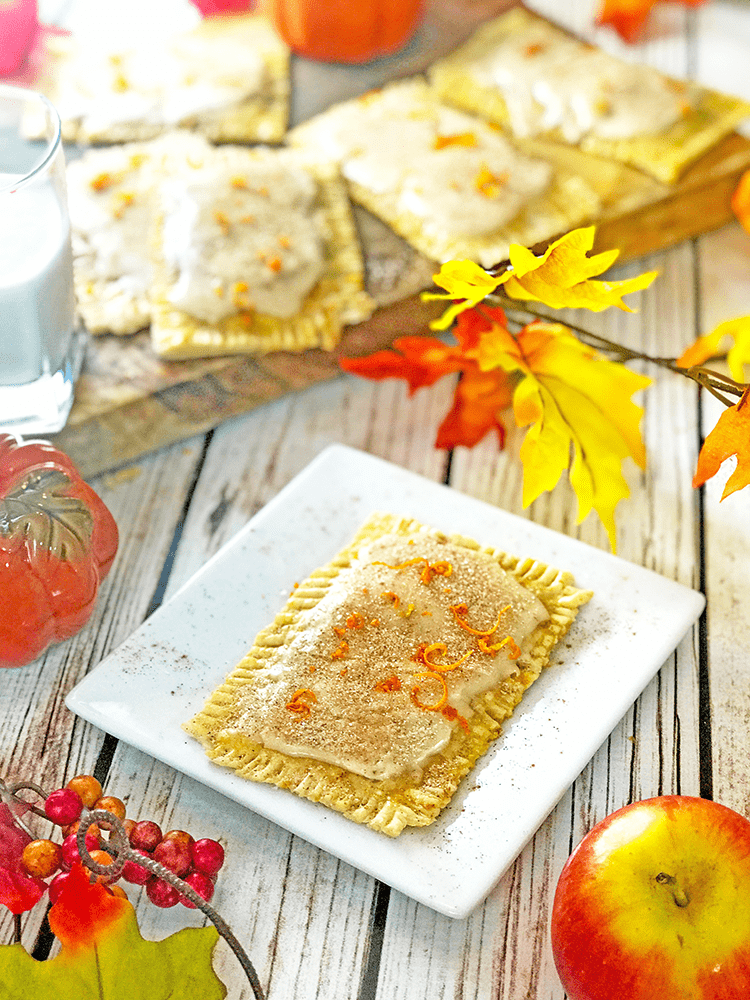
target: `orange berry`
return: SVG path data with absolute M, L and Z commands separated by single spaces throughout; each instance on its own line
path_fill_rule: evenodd
M 186 847 L 190 848 L 195 839 L 188 833 L 185 831 L 176 829 L 167 832 L 162 839 L 165 840 L 172 839 L 184 844 Z
M 77 834 L 80 824 L 80 820 L 78 820 L 73 823 L 63 828 L 63 833 L 64 837 Z M 86 832 L 87 836 L 94 836 L 101 842 L 101 831 L 98 825 L 92 822 L 88 827 Z
M 27 843 L 23 850 L 21 860 L 23 867 L 30 876 L 45 879 L 54 874 L 60 866 L 62 855 L 61 846 L 52 841 L 45 838 Z
M 67 787 L 75 791 L 80 797 L 83 803 L 87 808 L 91 809 L 96 801 L 102 796 L 102 787 L 99 781 L 91 775 L 78 775 L 70 780 L 67 784 Z
M 119 820 L 124 821 L 126 817 L 126 808 L 124 803 L 120 799 L 113 796 L 104 796 L 97 799 L 93 808 L 107 811 L 113 813 Z
M 94 850 L 90 852 L 91 859 L 96 863 L 103 866 L 108 866 L 112 865 L 114 860 L 108 852 L 101 850 Z M 109 881 L 110 876 L 105 874 L 96 876 L 96 882 L 105 883 Z

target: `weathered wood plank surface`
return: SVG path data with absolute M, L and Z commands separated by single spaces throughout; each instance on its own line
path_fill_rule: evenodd
M 122 544 L 91 623 L 81 634 L 22 670 L 1 672 L 0 774 L 57 785 L 76 773 L 96 769 L 110 791 L 126 800 L 129 815 L 221 839 L 229 855 L 214 900 L 247 949 L 272 1000 L 564 1000 L 549 948 L 549 918 L 556 879 L 572 847 L 596 821 L 626 802 L 666 792 L 704 794 L 750 814 L 748 731 L 750 719 L 747 649 L 750 642 L 750 523 L 746 490 L 719 504 L 723 473 L 700 494 L 689 486 L 702 433 L 712 427 L 719 413 L 686 379 L 652 370 L 653 386 L 641 397 L 649 462 L 645 473 L 632 466 L 627 471 L 632 496 L 619 507 L 618 555 L 690 586 L 705 586 L 709 601 L 705 625 L 688 635 L 621 721 L 483 904 L 464 920 L 444 918 L 73 716 L 63 705 L 65 693 L 173 593 L 328 444 L 341 441 L 605 550 L 606 533 L 593 517 L 577 525 L 575 498 L 565 485 L 522 510 L 518 431 L 510 433 L 505 452 L 489 437 L 473 450 L 436 451 L 434 433 L 450 403 L 453 385 L 449 378 L 410 397 L 401 382 L 372 383 L 343 375 L 274 399 L 222 423 L 213 433 L 194 435 L 92 480 L 119 522 Z M 750 313 L 750 237 L 735 225 L 620 268 L 620 278 L 652 266 L 662 274 L 641 298 L 638 314 L 573 315 L 591 330 L 655 354 L 673 355 L 721 320 Z M 718 30 L 705 11 L 689 16 L 677 5 L 669 5 L 657 38 L 634 51 L 672 73 L 698 72 L 705 59 L 702 29 Z M 130 890 L 145 935 L 156 937 L 203 919 L 181 907 L 161 912 Z M 220 956 L 232 1000 L 251 998 L 232 956 Z M 579 0 L 565 9 L 571 28 L 585 31 L 593 4 Z M 732 16 L 750 33 L 750 10 L 718 1 L 719 27 Z M 38 939 L 43 915 L 37 909 L 24 926 L 27 948 Z M 10 939 L 11 920 L 0 921 L 4 941 Z

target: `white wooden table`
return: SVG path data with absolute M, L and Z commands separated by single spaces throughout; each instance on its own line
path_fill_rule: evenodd
M 648 470 L 627 469 L 632 496 L 619 507 L 619 556 L 707 593 L 708 611 L 618 725 L 483 904 L 463 921 L 439 915 L 78 719 L 64 707 L 65 694 L 172 594 L 330 442 L 343 442 L 605 550 L 606 534 L 593 517 L 576 527 L 572 494 L 562 487 L 523 510 L 517 433 L 502 453 L 490 437 L 472 450 L 436 451 L 432 444 L 438 423 L 449 406 L 453 386 L 449 379 L 410 398 L 401 382 L 374 383 L 347 376 L 274 403 L 93 481 L 120 524 L 121 546 L 91 622 L 83 632 L 24 669 L 2 672 L 0 710 L 0 774 L 56 787 L 76 773 L 94 771 L 111 793 L 125 799 L 129 815 L 220 839 L 228 850 L 214 902 L 247 949 L 271 1000 L 495 1000 L 562 1000 L 563 992 L 553 966 L 547 927 L 556 880 L 572 847 L 596 821 L 629 801 L 669 792 L 704 795 L 750 815 L 750 653 L 750 494 L 745 490 L 718 504 L 725 473 L 697 493 L 690 484 L 702 435 L 715 423 L 721 409 L 686 380 L 653 369 L 654 385 L 643 397 Z M 750 313 L 750 236 L 734 225 L 627 266 L 620 275 L 657 267 L 662 275 L 641 298 L 640 313 L 574 316 L 590 329 L 656 355 L 674 355 L 720 321 Z M 594 31 L 591 0 L 537 0 L 533 6 L 615 51 L 750 97 L 750 4 L 717 1 L 690 13 L 672 3 L 657 11 L 651 40 L 627 50 L 611 32 Z M 203 919 L 198 911 L 159 910 L 131 891 L 144 936 L 156 938 Z M 230 954 L 222 965 L 232 999 L 252 996 Z M 33 950 L 40 936 L 42 914 L 36 911 L 24 927 L 24 944 Z M 4 917 L 3 940 L 11 940 L 12 922 Z

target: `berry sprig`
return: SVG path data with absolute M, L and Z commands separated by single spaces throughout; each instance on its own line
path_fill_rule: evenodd
M 187 894 L 157 874 L 145 861 L 152 860 L 192 888 L 199 898 L 207 902 L 213 897 L 216 878 L 224 862 L 224 849 L 218 841 L 208 838 L 196 839 L 184 830 L 170 830 L 165 835 L 154 821 L 136 821 L 126 818 L 126 806 L 119 798 L 104 794 L 100 782 L 91 775 L 80 775 L 71 779 L 64 788 L 56 789 L 44 798 L 43 813 L 36 807 L 31 808 L 62 828 L 64 839 L 60 845 L 48 838 L 33 840 L 24 848 L 21 860 L 22 867 L 32 877 L 48 880 L 49 896 L 52 903 L 56 901 L 75 861 L 93 862 L 97 878 L 115 895 L 127 896 L 123 889 L 115 884 L 120 877 L 129 884 L 145 886 L 146 895 L 154 905 L 165 908 L 181 903 L 190 909 L 197 905 Z M 128 848 L 112 834 L 118 820 Z M 99 822 L 90 821 L 94 814 Z
M 121 799 L 104 795 L 100 783 L 92 775 L 80 775 L 48 795 L 37 785 L 28 781 L 8 784 L 0 778 L 0 803 L 11 825 L 19 827 L 30 838 L 34 837 L 22 818 L 24 811 L 30 811 L 62 827 L 64 838 L 61 845 L 50 839 L 28 840 L 17 863 L 43 889 L 46 879 L 51 903 L 55 903 L 74 863 L 80 862 L 88 869 L 90 881 L 99 881 L 110 893 L 128 898 L 121 886 L 115 884 L 119 878 L 137 885 L 145 885 L 148 897 L 158 906 L 170 907 L 179 902 L 189 908 L 198 908 L 209 918 L 241 964 L 256 1000 L 265 1000 L 265 995 L 251 960 L 226 922 L 210 903 L 216 877 L 224 862 L 224 849 L 217 841 L 207 838 L 196 840 L 184 830 L 173 830 L 163 835 L 158 824 L 151 821 L 137 822 L 126 817 L 126 808 Z M 33 791 L 43 800 L 43 808 L 17 795 L 23 788 Z M 21 937 L 20 914 L 14 911 L 17 943 Z

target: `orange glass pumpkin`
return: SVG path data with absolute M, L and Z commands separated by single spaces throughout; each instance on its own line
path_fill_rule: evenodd
M 411 37 L 417 25 L 422 7 L 422 0 L 265 0 L 264 7 L 282 37 L 294 52 L 305 57 L 328 62 L 359 63 L 390 54 L 402 47 Z

